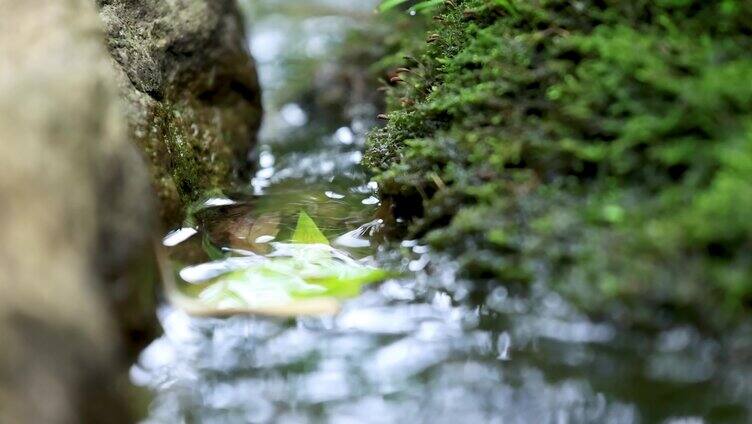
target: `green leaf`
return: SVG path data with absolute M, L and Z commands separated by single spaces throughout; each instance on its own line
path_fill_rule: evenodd
M 197 281 L 181 290 L 181 295 L 190 298 L 188 303 L 193 310 L 205 315 L 213 315 L 225 313 L 282 313 L 289 315 L 326 312 L 333 313 L 339 306 L 337 299 L 353 297 L 361 293 L 363 286 L 386 279 L 390 274 L 385 270 L 365 265 L 349 256 L 346 252 L 333 248 L 308 214 L 301 211 L 290 243 L 272 243 L 273 251 L 266 256 L 254 255 L 249 262 L 242 261 L 239 269 L 237 263 L 239 258 L 222 258 L 222 253 L 204 236 L 204 248 L 213 259 L 221 259 L 207 265 L 233 270 L 203 281 Z
M 238 308 L 254 308 L 277 307 L 293 304 L 299 300 L 322 298 L 333 298 L 340 299 L 354 297 L 361 293 L 363 286 L 383 280 L 390 275 L 386 270 L 364 265 L 348 257 L 342 252 L 320 244 L 298 245 L 280 243 L 281 247 L 287 256 L 270 256 L 267 261 L 250 265 L 221 275 L 201 284 L 201 288 L 196 293 L 195 298 L 210 307 L 219 309 Z
M 379 6 L 379 10 L 380 12 L 384 12 L 394 8 L 408 1 L 406 0 L 384 0 Z
M 325 271 L 317 275 L 311 275 L 305 280 L 309 283 L 324 288 L 323 294 L 339 298 L 348 298 L 356 296 L 361 292 L 362 286 L 383 280 L 388 277 L 388 273 L 382 269 L 364 266 L 356 267 L 346 265 L 330 264 Z M 296 298 L 311 297 L 311 292 L 296 292 L 292 293 Z
M 427 0 L 416 4 L 410 9 L 419 12 L 428 12 L 432 10 L 438 6 L 444 3 L 444 0 Z
M 291 243 L 306 244 L 324 244 L 329 245 L 329 241 L 320 230 L 312 219 L 305 211 L 301 211 L 299 215 L 296 227 L 291 239 Z

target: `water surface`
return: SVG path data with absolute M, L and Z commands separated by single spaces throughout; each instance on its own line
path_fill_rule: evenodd
M 458 277 L 456 264 L 415 241 L 386 239 L 381 230 L 387 219 L 376 195 L 377 187 L 359 165 L 365 135 L 378 112 L 372 104 L 349 105 L 337 117 L 327 116 L 276 96 L 289 84 L 307 84 L 295 75 L 296 64 L 325 60 L 330 49 L 347 28 L 362 25 L 373 4 L 330 1 L 260 1 L 247 8 L 255 26 L 249 41 L 258 63 L 268 113 L 256 155 L 259 165 L 245 192 L 207 202 L 187 239 L 171 248 L 177 268 L 205 261 L 199 245 L 205 234 L 221 247 L 230 245 L 222 230 L 239 219 L 254 220 L 269 213 L 279 215 L 281 234 L 290 231 L 300 210 L 308 212 L 334 244 L 354 258 L 395 271 L 398 275 L 345 302 L 335 316 L 278 318 L 235 316 L 228 318 L 193 318 L 166 304 L 158 310 L 165 334 L 147 348 L 131 371 L 132 381 L 156 393 L 147 422 L 234 423 L 238 422 L 429 423 L 657 423 L 748 422 L 752 390 L 752 361 L 727 363 L 730 345 L 707 338 L 691 327 L 678 327 L 657 335 L 629 332 L 586 318 L 546 287 L 544 275 L 526 293 L 516 293 L 499 282 L 468 281 Z

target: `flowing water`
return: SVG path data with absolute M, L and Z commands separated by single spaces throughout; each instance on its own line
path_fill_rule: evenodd
M 752 361 L 725 365 L 729 346 L 705 337 L 691 327 L 681 327 L 656 335 L 628 332 L 586 318 L 539 282 L 526 294 L 511 292 L 499 283 L 478 295 L 477 282 L 459 279 L 455 263 L 412 240 L 385 240 L 381 230 L 385 221 L 374 185 L 359 165 L 365 135 L 378 111 L 370 104 L 348 105 L 339 118 L 315 113 L 296 103 L 279 104 L 275 97 L 295 76 L 289 69 L 290 57 L 307 61 L 324 60 L 329 44 L 370 12 L 374 4 L 323 0 L 307 2 L 276 2 L 266 1 L 249 8 L 254 30 L 249 41 L 257 59 L 268 111 L 258 152 L 258 168 L 245 193 L 208 200 L 196 214 L 195 228 L 166 237 L 176 268 L 206 261 L 201 245 L 205 237 L 224 248 L 239 222 L 256 222 L 273 215 L 282 235 L 291 232 L 299 210 L 308 212 L 334 246 L 361 262 L 393 270 L 396 276 L 365 288 L 362 294 L 345 302 L 337 315 L 282 318 L 240 315 L 223 318 L 194 318 L 166 304 L 158 310 L 165 334 L 145 349 L 131 371 L 132 381 L 153 391 L 155 397 L 146 422 L 237 423 L 244 422 L 423 423 L 611 423 L 660 422 L 668 423 L 749 422 L 752 393 Z

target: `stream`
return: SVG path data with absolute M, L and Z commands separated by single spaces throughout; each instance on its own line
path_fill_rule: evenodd
M 255 157 L 259 164 L 245 192 L 206 200 L 194 233 L 170 243 L 173 261 L 181 267 L 205 261 L 200 250 L 202 237 L 208 236 L 222 247 L 223 233 L 241 219 L 258 220 L 273 213 L 283 233 L 291 231 L 300 210 L 307 212 L 334 246 L 363 263 L 395 271 L 386 281 L 365 286 L 361 294 L 344 302 L 337 315 L 282 318 L 240 315 L 223 318 L 196 318 L 166 304 L 157 311 L 165 333 L 144 350 L 130 372 L 131 381 L 155 394 L 146 423 L 296 423 L 319 422 L 344 423 L 664 423 L 749 422 L 752 394 L 752 363 L 722 366 L 726 344 L 705 337 L 691 327 L 678 327 L 655 336 L 622 330 L 587 318 L 538 281 L 527 294 L 513 293 L 499 283 L 479 297 L 473 283 L 458 277 L 456 263 L 413 240 L 384 240 L 381 230 L 385 221 L 375 185 L 359 164 L 365 136 L 380 111 L 368 103 L 350 107 L 340 118 L 323 117 L 294 102 L 280 103 L 276 96 L 295 75 L 284 68 L 290 56 L 303 55 L 305 60 L 325 60 L 329 46 L 374 9 L 374 2 L 280 1 L 264 0 L 246 6 L 252 30 L 249 41 L 265 92 L 266 116 Z

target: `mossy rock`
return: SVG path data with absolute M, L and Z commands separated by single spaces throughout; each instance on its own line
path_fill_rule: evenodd
M 748 317 L 752 303 L 752 58 L 752 3 L 739 0 L 712 1 L 684 0 L 619 2 L 544 0 L 534 1 L 469 0 L 447 2 L 437 10 L 422 47 L 403 49 L 400 79 L 388 85 L 388 123 L 370 135 L 364 163 L 376 173 L 382 196 L 422 204 L 411 217 L 411 230 L 439 248 L 455 252 L 471 274 L 492 277 L 504 284 L 522 284 L 541 278 L 594 315 L 605 315 L 629 325 L 662 326 L 687 319 L 716 330 Z M 477 264 L 478 251 L 492 252 L 496 260 Z
M 124 0 L 99 0 L 100 14 L 107 31 L 107 41 L 111 54 L 121 69 L 120 78 L 123 95 L 128 99 L 130 124 L 133 137 L 149 160 L 154 185 L 161 201 L 163 220 L 170 225 L 181 219 L 184 207 L 207 192 L 232 187 L 249 168 L 247 161 L 248 153 L 254 143 L 261 116 L 260 91 L 253 61 L 247 49 L 243 26 L 234 0 L 183 0 L 177 1 L 153 0 L 136 2 Z

